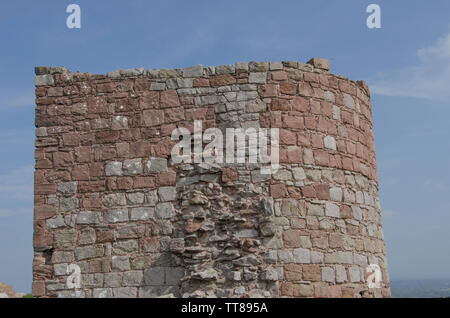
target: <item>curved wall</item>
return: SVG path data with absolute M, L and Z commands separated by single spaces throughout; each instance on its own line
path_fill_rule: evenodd
M 254 62 L 204 68 L 200 65 L 184 69 L 162 70 L 131 69 L 111 72 L 106 75 L 72 73 L 61 67 L 36 67 L 36 153 L 34 230 L 33 295 L 41 297 L 151 297 L 172 295 L 176 297 L 390 297 L 389 282 L 381 220 L 369 89 L 364 82 L 356 82 L 328 73 L 328 60 L 313 59 L 307 64 L 296 62 Z M 279 166 L 277 173 L 262 176 L 259 164 L 221 164 L 210 168 L 200 164 L 175 163 L 170 153 L 176 142 L 170 139 L 174 129 L 185 127 L 193 131 L 195 121 L 202 121 L 202 128 L 279 128 Z M 381 288 L 369 288 L 365 282 L 366 268 L 370 264 L 380 265 L 382 276 Z M 81 273 L 81 288 L 73 290 L 66 286 L 71 264 L 77 265 Z

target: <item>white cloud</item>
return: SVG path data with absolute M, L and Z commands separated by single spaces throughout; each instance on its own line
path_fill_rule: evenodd
M 429 47 L 420 49 L 417 52 L 418 60 L 417 64 L 406 68 L 378 73 L 373 80 L 369 81 L 372 93 L 389 96 L 400 96 L 422 98 L 438 101 L 449 101 L 450 97 L 450 31 L 446 35 L 438 39 L 435 44 Z

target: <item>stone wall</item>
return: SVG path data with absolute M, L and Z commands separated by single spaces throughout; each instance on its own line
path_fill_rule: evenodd
M 159 70 L 129 69 L 98 75 L 71 72 L 62 67 L 36 67 L 36 124 L 33 295 L 40 297 L 206 297 L 355 297 L 390 296 L 380 209 L 369 89 L 364 82 L 356 82 L 329 73 L 328 60 L 313 59 L 306 64 L 297 62 L 254 62 L 204 68 L 200 65 L 183 69 Z M 175 164 L 171 158 L 171 151 L 176 142 L 170 139 L 176 126 L 193 130 L 194 120 L 202 120 L 203 128 L 252 127 L 280 128 L 280 168 L 274 175 L 262 175 L 258 165 L 248 164 L 224 165 L 206 169 L 198 164 Z M 369 290 L 365 282 L 365 270 L 368 264 L 377 264 L 382 268 L 383 288 Z M 69 264 L 77 264 L 81 270 L 82 285 L 80 290 L 70 290 L 66 283 Z

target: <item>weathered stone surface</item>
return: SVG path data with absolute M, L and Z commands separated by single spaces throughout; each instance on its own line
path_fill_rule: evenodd
M 261 84 L 265 84 L 267 80 L 267 73 L 263 72 L 259 73 L 250 73 L 249 78 L 249 83 Z
M 353 98 L 349 95 L 345 93 L 344 94 L 344 105 L 349 108 L 354 109 L 355 107 L 355 103 Z
M 99 224 L 100 222 L 100 216 L 98 213 L 89 211 L 79 212 L 76 218 L 76 223 L 79 224 Z
M 123 163 L 123 174 L 126 175 L 133 175 L 142 174 L 143 170 L 141 159 L 128 159 L 130 160 L 125 160 Z
M 158 203 L 156 206 L 156 211 L 155 209 L 156 215 L 157 217 L 161 219 L 168 219 L 173 217 L 174 215 L 175 217 L 175 212 L 174 208 L 172 204 L 167 202 L 165 203 Z
M 197 66 L 193 66 L 184 68 L 183 72 L 183 76 L 186 77 L 201 77 L 203 74 L 203 66 L 201 65 L 195 65 Z
M 33 295 L 40 297 L 305 297 L 389 296 L 389 284 L 381 222 L 369 92 L 366 84 L 328 73 L 329 66 L 327 60 L 313 59 L 307 64 L 295 61 L 279 62 L 253 62 L 204 68 L 200 65 L 183 69 L 161 70 L 130 69 L 110 72 L 106 76 L 74 73 L 62 68 L 36 68 L 36 152 L 34 228 Z M 279 142 L 269 138 L 256 144 L 245 142 L 245 162 L 199 163 L 198 158 L 209 159 L 221 151 L 208 147 L 210 128 L 218 128 L 225 134 L 227 128 L 255 129 L 261 136 L 267 132 L 258 129 L 278 129 Z M 364 270 L 369 263 L 379 264 L 383 272 L 383 291 L 365 291 Z M 172 155 L 173 146 L 181 140 L 171 140 L 175 128 L 184 128 L 191 133 L 191 140 L 187 140 L 185 162 L 179 163 Z M 84 291 L 78 293 L 64 289 L 68 265 L 75 263 L 81 267 Z M 267 165 L 259 155 L 254 163 L 246 156 L 262 142 L 273 155 L 278 151 L 279 164 Z M 203 142 L 192 134 L 199 131 L 198 122 L 202 124 Z M 224 146 L 232 146 L 230 140 L 223 139 Z
M 154 208 L 152 207 L 141 207 L 137 208 L 132 208 L 131 211 L 131 218 L 129 218 L 133 221 L 145 220 L 149 220 L 153 218 L 154 212 Z
M 160 201 L 165 202 L 170 201 L 174 201 L 176 198 L 176 187 L 160 187 L 158 190 L 159 197 Z
M 76 193 L 77 189 L 77 182 L 62 182 L 64 183 L 59 183 L 57 186 L 58 192 L 69 195 L 74 194 Z
M 52 75 L 47 74 L 45 75 L 37 75 L 35 78 L 35 85 L 38 86 L 50 86 L 54 85 L 54 79 Z
M 121 209 L 119 210 L 112 210 L 105 212 L 104 217 L 104 221 L 108 223 L 113 223 L 124 222 L 128 221 L 128 210 L 126 209 Z
M 147 163 L 147 170 L 151 173 L 156 173 L 167 172 L 167 160 L 162 158 L 150 158 L 150 159 Z

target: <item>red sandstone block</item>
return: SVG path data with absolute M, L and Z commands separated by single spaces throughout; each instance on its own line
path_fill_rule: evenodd
M 164 118 L 164 111 L 162 110 L 145 110 L 144 109 L 142 118 L 145 125 L 148 126 L 158 126 L 165 123 Z
M 307 112 L 309 103 L 308 99 L 305 98 L 300 96 L 295 96 L 292 101 L 291 103 L 292 105 L 292 110 L 295 111 L 303 112 Z
M 312 134 L 311 137 L 311 143 L 313 148 L 320 148 L 320 149 L 324 148 L 323 137 L 322 135 L 314 134 Z
M 326 285 L 326 283 L 319 283 L 314 286 L 314 296 L 317 298 L 341 298 L 342 296 L 342 287 L 339 285 Z
M 338 135 L 337 126 L 334 122 L 334 121 L 328 119 L 326 120 L 327 122 L 327 130 L 328 134 L 333 135 Z
M 238 175 L 236 171 L 234 169 L 230 168 L 223 168 L 222 171 L 222 182 L 233 182 L 238 180 Z
M 89 146 L 83 146 L 75 148 L 75 158 L 78 163 L 87 163 L 91 161 L 91 147 Z
M 45 281 L 43 280 L 41 281 L 33 281 L 32 284 L 32 296 L 35 297 L 41 297 L 46 295 Z
M 103 96 L 91 96 L 87 98 L 88 111 L 90 114 L 99 113 L 107 113 L 108 111 L 107 102 L 105 97 Z
M 314 96 L 314 91 L 309 83 L 304 82 L 300 82 L 298 88 L 299 95 L 307 97 L 311 97 Z
M 286 99 L 277 98 L 273 98 L 272 101 L 271 106 L 271 110 L 274 111 L 278 111 L 276 110 L 283 111 L 290 111 L 291 109 L 291 107 L 290 100 Z
M 319 75 L 315 73 L 307 72 L 305 72 L 304 75 L 304 80 L 307 82 L 319 83 Z
M 89 273 L 107 273 L 111 271 L 111 260 L 107 259 L 99 259 L 95 260 L 89 261 L 88 265 Z
M 282 163 L 288 163 L 287 153 L 287 149 L 284 147 L 279 149 L 279 162 Z
M 290 113 L 290 114 L 282 116 L 283 124 L 283 128 L 287 128 L 302 129 L 304 128 L 304 118 L 299 116 L 296 116 Z
M 330 69 L 329 61 L 325 59 L 319 58 L 312 58 L 306 63 L 311 65 L 315 68 L 327 71 Z
M 330 77 L 326 74 L 319 74 L 319 80 L 320 84 L 326 87 L 329 87 L 328 78 Z
M 53 243 L 53 235 L 46 230 L 46 225 L 45 220 L 36 220 L 34 223 L 33 244 L 34 248 L 37 249 L 43 249 L 41 250 L 47 249 L 52 247 Z
M 204 120 L 206 119 L 209 108 L 196 108 L 192 109 L 185 110 L 186 120 Z
M 353 170 L 353 160 L 351 158 L 347 157 L 343 157 L 342 160 L 343 169 L 348 170 Z
M 120 190 L 125 190 L 132 189 L 133 187 L 133 178 L 129 177 L 120 177 L 118 178 L 117 179 L 117 188 Z
M 53 160 L 55 167 L 64 167 L 73 165 L 74 160 L 73 156 L 71 152 L 55 152 L 53 155 Z
M 352 113 L 347 111 L 341 110 L 341 119 L 344 124 L 348 124 L 353 125 L 353 117 Z
M 309 133 L 305 132 L 298 132 L 297 135 L 297 144 L 298 146 L 309 147 L 311 146 L 311 141 L 310 143 L 311 136 Z
M 166 158 L 171 155 L 171 153 L 173 146 L 177 143 L 168 137 L 166 137 L 166 138 L 156 144 L 151 146 L 151 152 L 153 156 L 153 153 L 155 157 L 162 158 Z
M 346 153 L 347 151 L 347 145 L 345 140 L 336 138 L 337 151 L 339 152 Z
M 363 156 L 363 151 L 364 153 L 363 146 L 362 144 L 358 142 L 356 145 L 356 153 L 357 157 L 362 158 Z
M 283 184 L 274 184 L 270 185 L 270 191 L 271 195 L 274 199 L 286 197 L 286 186 Z
M 259 86 L 258 91 L 261 98 L 277 97 L 278 95 L 279 85 L 275 84 L 265 84 L 267 85 L 263 85 Z
M 295 83 L 291 83 L 291 82 L 286 81 L 280 83 L 280 91 L 282 94 L 291 95 L 295 95 L 297 92 L 297 86 Z
M 301 147 L 293 146 L 289 146 L 287 149 L 287 162 L 290 163 L 298 163 L 298 164 L 302 163 L 302 149 Z
M 129 158 L 130 150 L 130 144 L 126 142 L 122 142 L 120 143 L 116 143 L 116 150 L 118 158 L 124 158 L 122 159 Z
M 78 191 L 81 193 L 86 193 L 101 192 L 106 190 L 106 187 L 105 180 L 100 180 L 96 181 L 80 181 L 78 184 Z
M 110 242 L 114 241 L 114 230 L 99 228 L 101 229 L 97 229 L 96 234 L 98 244 L 99 243 L 103 243 Z
M 113 159 L 117 157 L 117 152 L 115 147 L 109 146 L 100 146 L 94 148 L 94 159 L 97 161 L 105 161 Z
M 147 91 L 148 88 L 150 84 L 149 83 L 149 79 L 147 78 L 136 78 L 134 82 L 134 90 L 137 92 L 143 91 Z
M 210 82 L 209 79 L 203 78 L 195 78 L 193 82 L 193 86 L 196 87 L 208 87 L 210 86 Z
M 173 131 L 178 127 L 174 124 L 166 124 L 161 126 L 161 136 L 171 136 Z M 188 115 L 188 110 L 186 110 L 186 118 Z
M 309 198 L 316 198 L 316 192 L 313 186 L 309 185 L 307 186 L 305 186 L 301 187 L 301 191 L 303 196 Z
M 34 175 L 34 184 L 41 184 L 46 183 L 46 175 L 44 170 L 40 170 L 36 169 Z
M 178 95 L 176 91 L 177 90 L 169 90 L 161 92 L 160 103 L 160 107 L 163 108 L 177 107 L 181 105 L 179 99 Z
M 273 111 L 275 112 L 270 112 L 270 127 L 275 128 L 281 128 L 282 126 L 282 119 L 281 112 L 277 111 Z
M 302 247 L 301 240 L 301 231 L 297 230 L 286 230 L 284 231 L 283 232 L 283 236 L 284 246 L 290 248 Z
M 327 184 L 320 184 L 318 185 L 314 185 L 314 188 L 316 192 L 317 196 L 318 199 L 323 200 L 330 200 L 330 192 L 329 185 Z
M 325 117 L 321 116 L 319 116 L 317 123 L 317 129 L 318 131 L 326 133 L 328 129 L 328 121 Z
M 292 297 L 293 295 L 293 284 L 289 282 L 282 282 L 280 288 L 281 296 L 287 296 Z M 292 279 L 292 276 L 287 276 L 291 278 L 288 280 Z
M 36 163 L 35 168 L 38 169 L 49 169 L 53 167 L 53 164 L 51 160 L 47 159 L 43 159 L 41 160 L 37 160 Z
M 164 186 L 168 186 L 175 185 L 176 177 L 176 173 L 174 172 L 168 172 L 166 173 L 160 173 L 156 175 L 156 185 L 157 187 Z
M 351 206 L 343 205 L 340 208 L 340 213 L 341 217 L 345 219 L 346 218 L 352 218 L 352 209 L 349 207 Z
M 312 100 L 310 102 L 310 110 L 312 114 L 322 115 L 321 114 L 321 107 L 320 102 Z
M 302 265 L 303 280 L 310 281 L 320 281 L 321 279 L 321 274 L 320 265 L 316 264 L 308 264 L 306 265 Z M 307 296 L 311 296 L 313 295 L 309 295 Z
M 99 162 L 94 162 L 89 165 L 89 173 L 91 178 L 94 177 L 102 177 L 105 175 L 103 163 Z
M 321 104 L 321 111 L 325 116 L 330 117 L 332 116 L 332 111 L 333 105 L 330 103 L 326 101 L 322 101 Z
M 106 179 L 106 189 L 109 191 L 117 190 L 117 178 L 115 177 L 109 177 L 107 178 Z
M 34 210 L 34 220 L 45 220 L 53 217 L 57 215 L 57 209 L 55 206 L 47 205 L 35 205 Z
M 353 85 L 347 80 L 339 80 L 339 89 L 343 92 L 351 95 L 356 96 L 357 92 L 356 91 L 356 87 Z
M 145 91 L 141 97 L 139 99 L 139 108 L 142 109 L 156 109 L 160 108 L 160 93 L 157 91 Z
M 95 133 L 95 139 L 98 144 L 109 143 L 116 143 L 119 137 L 119 131 L 100 131 Z
M 72 180 L 76 181 L 89 180 L 89 170 L 88 165 L 75 165 L 72 170 L 71 176 Z
M 280 132 L 280 144 L 283 145 L 296 145 L 297 141 L 296 133 L 286 129 L 281 129 Z
M 319 150 L 315 150 L 314 153 L 314 159 L 316 164 L 320 166 L 329 166 L 329 155 L 327 151 Z
M 82 207 L 87 210 L 97 209 L 101 209 L 102 207 L 102 199 L 97 197 L 91 196 L 90 196 L 82 199 Z
M 97 93 L 112 93 L 115 91 L 116 87 L 116 83 L 112 82 L 107 82 L 109 83 L 99 84 L 96 87 Z
M 361 172 L 361 165 L 360 160 L 356 159 L 358 158 L 353 157 L 353 170 L 356 172 Z
M 328 75 L 328 87 L 336 89 L 338 89 L 338 79 L 333 75 Z
M 236 78 L 229 74 L 226 74 L 222 75 L 213 76 L 210 78 L 210 82 L 212 87 L 222 86 L 229 85 L 236 83 Z
M 277 81 L 287 81 L 288 79 L 287 73 L 284 71 L 273 71 L 275 72 L 271 72 L 272 76 L 272 80 Z
M 315 117 L 311 116 L 305 116 L 305 127 L 308 129 L 315 130 L 317 122 Z
M 35 189 L 34 191 L 35 195 L 39 195 L 54 194 L 56 193 L 56 184 L 35 184 Z
M 180 107 L 176 108 L 164 109 L 164 117 L 165 123 L 172 123 L 181 121 L 185 119 L 184 107 Z
M 69 168 L 64 168 L 66 169 L 55 170 L 57 171 L 52 170 L 46 171 L 47 179 L 48 181 L 53 182 L 56 180 L 60 181 L 58 182 L 66 181 L 70 181 L 70 175 Z

